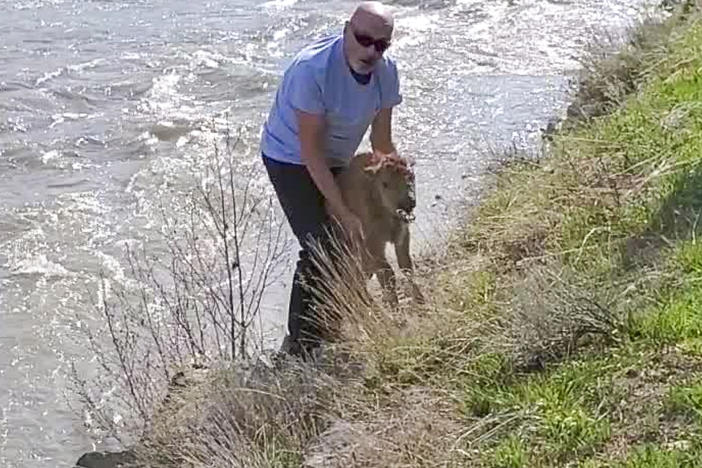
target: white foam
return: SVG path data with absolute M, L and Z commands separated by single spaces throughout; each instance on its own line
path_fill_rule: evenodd
M 132 51 L 127 51 L 122 54 L 121 58 L 125 60 L 141 60 L 144 56 L 144 54 L 138 53 L 136 53 Z
M 438 15 L 429 15 L 421 14 L 421 15 L 399 18 L 397 21 L 397 28 L 400 33 L 398 38 L 393 41 L 393 49 L 398 49 L 409 46 L 414 46 L 425 42 L 428 34 L 437 29 L 437 24 L 439 19 Z
M 285 37 L 290 31 L 291 30 L 287 28 L 283 28 L 274 32 L 273 36 L 273 40 L 278 41 Z
M 114 279 L 119 282 L 123 282 L 125 278 L 124 270 L 118 260 L 114 257 L 106 254 L 102 252 L 97 252 L 97 256 L 102 259 L 102 267 L 111 274 Z
M 438 15 L 434 14 L 432 15 L 422 14 L 424 15 L 410 16 L 397 19 L 397 25 L 398 29 L 417 31 L 425 31 L 435 29 L 438 19 Z
M 297 3 L 298 0 L 270 0 L 263 3 L 260 7 L 267 8 L 284 8 L 289 7 Z
M 59 159 L 61 157 L 61 153 L 57 150 L 52 150 L 42 154 L 41 159 L 41 160 L 43 164 L 47 164 L 52 161 Z
M 51 116 L 52 122 L 49 126 L 50 129 L 57 125 L 63 123 L 67 120 L 72 121 L 78 120 L 84 118 L 89 118 L 91 115 L 84 113 L 75 113 L 68 112 L 60 114 L 55 114 Z
M 176 73 L 168 73 L 153 79 L 153 86 L 150 93 L 155 97 L 169 97 L 176 94 L 176 88 L 182 76 Z
M 204 50 L 198 50 L 193 54 L 192 59 L 193 64 L 197 66 L 209 68 L 219 68 L 221 63 L 227 59 L 223 55 Z
M 77 120 L 79 119 L 88 117 L 88 114 L 84 113 L 75 113 L 68 112 L 61 114 L 64 119 L 73 120 Z
M 92 192 L 76 192 L 63 194 L 59 198 L 61 205 L 61 209 L 71 213 L 75 213 L 79 212 L 94 215 L 102 216 L 108 213 L 109 209 L 99 200 L 96 193 Z
M 71 65 L 67 67 L 68 70 L 76 72 L 81 72 L 85 70 L 90 68 L 94 68 L 103 63 L 107 60 L 103 58 L 99 58 L 93 60 L 75 65 Z
M 150 146 L 154 146 L 158 144 L 159 140 L 156 136 L 151 133 L 147 131 L 142 133 L 141 133 L 138 138 L 139 141 L 143 141 L 145 145 Z
M 40 254 L 20 261 L 11 269 L 11 275 L 31 275 L 56 276 L 72 276 L 72 273 L 65 269 L 61 264 L 50 261 L 44 254 Z
M 52 72 L 49 72 L 45 73 L 42 77 L 37 79 L 34 86 L 36 87 L 48 81 L 61 75 L 65 70 L 64 68 L 60 68 Z
M 151 80 L 153 85 L 147 97 L 140 100 L 137 110 L 142 113 L 149 114 L 151 118 L 170 121 L 176 120 L 189 122 L 197 119 L 202 116 L 202 110 L 197 106 L 192 104 L 193 98 L 180 92 L 179 87 L 182 79 L 187 85 L 189 74 L 184 77 L 180 74 L 172 71 Z

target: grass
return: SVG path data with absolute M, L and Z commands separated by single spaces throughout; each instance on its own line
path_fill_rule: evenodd
M 337 314 L 345 328 L 327 354 L 334 363 L 310 381 L 293 378 L 290 392 L 280 383 L 255 388 L 266 398 L 223 399 L 238 422 L 229 421 L 229 432 L 215 437 L 220 451 L 246 447 L 250 466 L 479 467 L 694 467 L 702 460 L 702 144 L 702 14 L 688 1 L 665 23 L 643 26 L 619 54 L 592 62 L 568 121 L 552 135 L 549 154 L 538 160 L 515 159 L 503 167 L 494 185 L 464 229 L 456 232 L 444 259 L 433 259 L 424 276 L 425 289 L 434 291 L 428 305 L 391 311 L 354 302 L 352 291 L 336 291 Z M 194 466 L 211 466 L 215 459 L 203 452 Z
M 682 450 L 676 449 L 664 450 L 659 447 L 652 445 L 646 445 L 635 449 L 625 462 L 619 465 L 623 468 L 649 468 L 653 467 L 660 468 L 692 468 L 699 465 L 699 461 L 702 454 L 699 448 L 692 450 L 686 449 Z
M 702 381 L 698 381 L 688 386 L 678 386 L 671 388 L 668 398 L 668 404 L 671 412 L 682 413 L 696 418 L 702 420 Z
M 586 453 L 609 438 L 610 428 L 608 420 L 602 417 L 600 406 L 605 397 L 603 391 L 610 386 L 607 381 L 599 378 L 607 372 L 597 368 L 598 363 L 574 363 L 549 375 L 537 375 L 515 384 L 499 388 L 486 389 L 479 394 L 477 402 L 482 414 L 519 414 L 519 423 L 514 427 L 505 426 L 506 439 L 498 444 L 491 454 L 494 459 L 488 464 L 493 464 L 504 456 L 505 443 L 514 448 L 515 436 L 519 434 L 519 447 L 528 448 L 527 452 L 529 463 L 533 464 L 545 459 L 564 460 L 571 456 Z M 476 394 L 470 394 L 467 403 L 476 409 Z

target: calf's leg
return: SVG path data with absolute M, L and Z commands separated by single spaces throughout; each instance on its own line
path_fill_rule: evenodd
M 398 306 L 398 300 L 396 292 L 396 282 L 395 275 L 390 265 L 385 257 L 384 248 L 384 243 L 376 242 L 371 242 L 367 245 L 369 257 L 370 268 L 377 276 L 382 289 L 382 297 L 384 302 L 393 308 Z
M 410 234 L 407 226 L 403 225 L 396 238 L 394 244 L 399 267 L 410 283 L 412 297 L 416 302 L 421 304 L 425 303 L 424 297 L 414 280 L 414 272 L 413 263 L 410 254 Z

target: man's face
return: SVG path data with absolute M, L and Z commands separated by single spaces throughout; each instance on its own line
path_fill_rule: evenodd
M 380 18 L 374 17 L 364 17 L 355 18 L 346 23 L 344 38 L 345 47 L 347 59 L 351 67 L 356 73 L 364 74 L 371 73 L 387 48 L 389 47 L 393 28 Z

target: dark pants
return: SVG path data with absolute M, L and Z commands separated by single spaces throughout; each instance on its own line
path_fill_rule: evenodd
M 324 198 L 314 182 L 305 166 L 279 162 L 263 155 L 263 161 L 285 215 L 301 247 L 293 280 L 288 313 L 289 351 L 295 355 L 310 350 L 319 344 L 319 333 L 315 323 L 315 314 L 312 306 L 313 292 L 318 274 L 312 262 L 310 246 L 315 242 L 323 248 L 328 247 L 332 227 L 324 205 Z M 335 176 L 340 169 L 331 169 Z

